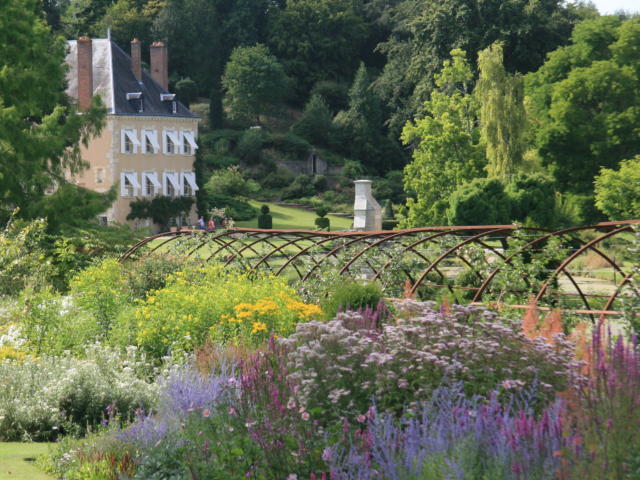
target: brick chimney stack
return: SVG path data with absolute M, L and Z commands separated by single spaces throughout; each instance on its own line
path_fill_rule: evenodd
M 151 77 L 166 91 L 168 90 L 168 54 L 166 45 L 162 42 L 154 42 L 150 48 Z
M 142 74 L 141 45 L 140 41 L 135 37 L 131 42 L 131 68 L 138 82 L 142 82 Z
M 80 37 L 77 41 L 77 57 L 78 79 L 78 103 L 80 110 L 85 111 L 89 109 L 91 104 L 91 99 L 93 95 L 93 80 L 92 57 L 92 40 L 88 37 Z

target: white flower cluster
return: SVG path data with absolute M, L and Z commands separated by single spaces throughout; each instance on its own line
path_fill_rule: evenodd
M 116 414 L 130 417 L 137 408 L 149 409 L 156 402 L 157 392 L 155 384 L 147 382 L 142 375 L 152 369 L 132 347 L 124 353 L 98 345 L 87 346 L 86 356 L 80 359 L 68 354 L 57 356 L 29 358 L 21 362 L 6 360 L 0 362 L 0 440 L 26 439 L 41 440 L 54 438 L 62 430 L 81 430 L 94 423 L 99 422 L 107 416 L 106 408 L 114 405 Z

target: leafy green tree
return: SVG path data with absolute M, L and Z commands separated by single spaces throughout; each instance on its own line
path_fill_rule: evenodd
M 107 29 L 111 29 L 112 38 L 119 44 L 123 46 L 128 45 L 132 39 L 137 38 L 141 41 L 143 50 L 146 51 L 152 40 L 152 28 L 155 21 L 164 5 L 163 0 L 116 0 L 107 8 L 103 17 L 93 26 L 92 31 L 96 36 L 104 36 Z
M 241 196 L 248 197 L 257 192 L 260 188 L 256 181 L 245 179 L 242 173 L 237 166 L 233 166 L 226 169 L 217 171 L 211 176 L 205 186 L 205 190 L 212 195 L 219 195 L 233 197 Z
M 332 128 L 332 124 L 333 116 L 329 107 L 322 96 L 316 94 L 312 96 L 305 106 L 302 117 L 292 126 L 293 133 L 302 137 L 315 145 L 324 146 L 328 144 Z
M 41 216 L 31 207 L 43 199 L 46 190 L 55 181 L 64 186 L 66 172 L 77 173 L 84 166 L 80 156 L 80 144 L 86 144 L 91 136 L 99 133 L 105 113 L 99 98 L 94 98 L 93 106 L 81 116 L 77 112 L 75 106 L 69 104 L 65 92 L 66 83 L 64 62 L 66 47 L 63 40 L 54 36 L 38 15 L 36 0 L 8 0 L 0 4 L 0 79 L 0 212 L 7 218 L 10 212 L 19 206 L 21 216 Z
M 512 213 L 509 198 L 504 189 L 503 183 L 497 179 L 479 178 L 462 185 L 451 194 L 449 206 L 446 211 L 447 220 L 449 225 L 494 225 L 510 223 Z
M 130 212 L 127 216 L 127 220 L 152 218 L 153 222 L 160 225 L 163 231 L 169 230 L 169 224 L 171 220 L 190 211 L 195 199 L 191 197 L 174 197 L 160 196 L 152 199 L 144 198 L 131 202 L 130 207 Z
M 258 44 L 251 47 L 238 47 L 233 51 L 225 68 L 222 84 L 225 91 L 224 104 L 229 110 L 229 118 L 254 118 L 259 122 L 259 114 L 268 112 L 271 107 L 284 99 L 287 90 L 288 80 L 281 65 L 265 45 Z
M 196 99 L 197 95 L 197 86 L 194 81 L 187 77 L 180 80 L 176 83 L 175 88 L 176 93 L 179 99 L 188 106 Z
M 595 179 L 595 202 L 598 209 L 604 213 L 612 220 L 640 219 L 640 154 L 632 159 L 622 161 L 617 170 L 603 168 Z
M 269 19 L 267 40 L 270 48 L 282 60 L 288 75 L 295 79 L 295 85 L 299 94 L 308 92 L 313 84 L 321 80 L 331 80 L 350 79 L 357 67 L 360 48 L 367 34 L 367 27 L 365 21 L 358 11 L 361 0 L 288 0 L 284 9 L 275 12 Z
M 334 148 L 347 157 L 357 160 L 370 170 L 379 174 L 383 174 L 390 170 L 402 168 L 405 163 L 405 157 L 397 142 L 388 136 L 384 124 L 384 118 L 380 99 L 371 87 L 371 79 L 365 64 L 361 63 L 349 92 L 349 109 L 338 113 L 334 119 L 334 131 L 332 137 L 332 143 Z
M 81 36 L 91 34 L 95 26 L 105 13 L 114 0 L 59 0 L 56 5 L 59 10 L 60 20 L 60 25 L 65 35 L 69 38 L 77 38 Z
M 480 128 L 481 140 L 486 149 L 487 163 L 487 170 L 490 177 L 495 177 L 507 182 L 512 178 L 522 160 L 523 152 L 525 147 L 524 134 L 527 124 L 524 102 L 524 83 L 520 74 L 510 75 L 506 72 L 503 63 L 503 46 L 497 42 L 479 53 L 478 63 L 479 71 L 479 78 L 474 92 L 480 104 Z
M 463 51 L 454 49 L 451 53 L 452 59 L 444 62 L 444 68 L 436 77 L 437 90 L 433 92 L 431 100 L 424 104 L 425 116 L 405 126 L 402 136 L 404 143 L 413 147 L 413 160 L 405 169 L 404 183 L 406 192 L 412 197 L 407 200 L 408 212 L 404 227 L 444 224 L 447 220 L 446 210 L 449 204 L 449 197 L 458 187 L 467 181 L 483 175 L 484 159 L 484 151 L 479 142 L 479 134 L 476 121 L 479 107 L 476 98 L 470 93 L 470 85 L 473 74 Z
M 530 114 L 535 124 L 534 139 L 539 154 L 556 179 L 560 190 L 592 197 L 594 178 L 602 168 L 615 169 L 621 161 L 640 153 L 640 136 L 637 129 L 640 124 L 640 58 L 637 54 L 640 43 L 640 18 L 602 17 L 580 23 L 572 34 L 572 43 L 551 53 L 547 62 L 536 72 L 525 76 L 526 91 L 529 98 Z
M 529 226 L 552 228 L 563 223 L 558 217 L 559 213 L 556 207 L 556 188 L 555 181 L 547 175 L 540 173 L 518 174 L 506 186 L 505 190 L 508 196 L 511 210 L 511 220 L 522 222 Z
M 504 41 L 505 64 L 507 71 L 524 73 L 536 70 L 544 61 L 547 53 L 566 43 L 575 24 L 586 15 L 594 15 L 593 10 L 576 7 L 561 0 L 407 0 L 390 3 L 378 21 L 384 22 L 391 33 L 377 48 L 388 57 L 382 74 L 376 81 L 376 88 L 391 111 L 390 125 L 393 131 L 400 131 L 404 123 L 420 111 L 424 101 L 428 99 L 432 90 L 436 87 L 434 79 L 452 49 L 457 48 L 467 52 L 471 61 L 475 62 L 478 52 L 497 41 Z

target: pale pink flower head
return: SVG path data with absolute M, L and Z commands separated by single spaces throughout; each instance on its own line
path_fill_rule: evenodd
M 231 407 L 228 410 L 228 414 L 231 415 L 235 415 L 237 412 L 235 408 Z
M 210 417 L 211 413 L 212 412 L 208 409 L 204 409 L 202 413 L 203 417 Z
M 306 421 L 309 420 L 310 416 L 310 414 L 306 411 L 301 414 L 301 418 Z
M 359 423 L 363 423 L 365 422 L 367 418 L 366 415 L 362 414 L 360 414 L 359 416 L 358 414 L 357 420 Z

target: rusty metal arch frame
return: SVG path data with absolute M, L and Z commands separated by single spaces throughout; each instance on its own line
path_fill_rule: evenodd
M 188 258 L 194 255 L 204 246 L 213 243 L 217 245 L 217 249 L 203 261 L 209 261 L 222 251 L 230 251 L 225 266 L 235 260 L 247 261 L 248 267 L 255 271 L 264 264 L 271 271 L 277 268 L 275 275 L 280 275 L 292 264 L 301 280 L 308 280 L 321 264 L 331 258 L 339 259 L 340 252 L 356 247 L 356 253 L 339 267 L 339 274 L 345 274 L 367 252 L 380 247 L 390 259 L 382 267 L 378 261 L 375 268 L 367 259 L 366 263 L 374 274 L 374 279 L 380 279 L 383 273 L 399 255 L 412 254 L 429 263 L 416 281 L 404 270 L 412 282 L 411 292 L 415 293 L 430 272 L 435 271 L 444 278 L 438 267 L 444 260 L 454 255 L 467 265 L 471 265 L 460 252 L 467 245 L 476 243 L 498 255 L 502 261 L 484 278 L 480 287 L 474 287 L 475 293 L 471 303 L 478 303 L 498 273 L 510 265 L 515 256 L 553 237 L 567 237 L 568 241 L 577 242 L 581 245 L 563 260 L 559 266 L 549 274 L 535 296 L 536 303 L 541 301 L 553 280 L 561 274 L 565 275 L 573 285 L 588 311 L 592 311 L 587 297 L 600 296 L 607 299 L 605 311 L 609 310 L 632 277 L 631 273 L 625 274 L 617 263 L 597 247 L 602 242 L 620 233 L 631 231 L 634 224 L 640 224 L 640 220 L 617 222 L 609 222 L 554 231 L 508 225 L 457 227 L 430 227 L 409 229 L 398 231 L 356 232 L 342 232 L 338 233 L 296 230 L 232 229 L 216 232 L 185 230 L 161 233 L 142 239 L 122 254 L 121 261 L 126 261 L 158 239 L 163 239 L 147 252 L 152 253 L 175 241 L 200 233 L 204 234 L 201 242 L 187 253 Z M 593 251 L 624 277 L 611 295 L 585 295 L 568 268 L 573 261 L 587 251 Z M 536 231 L 544 234 L 522 246 L 508 256 L 482 241 L 485 237 L 500 233 L 510 236 L 517 230 Z M 416 247 L 448 235 L 458 235 L 479 232 L 456 243 L 431 261 Z M 572 234 L 580 231 L 609 229 L 609 231 L 588 242 Z M 298 267 L 297 260 L 306 255 L 311 258 L 314 264 L 304 275 Z M 286 259 L 281 267 L 272 266 L 269 261 L 274 258 Z M 388 242 L 397 243 L 400 248 L 395 252 L 384 248 Z M 428 235 L 407 244 L 403 241 L 422 234 Z M 262 244 L 268 245 L 271 249 L 267 252 L 256 249 Z M 247 251 L 255 254 L 255 261 L 245 255 Z M 320 256 L 310 253 L 317 248 L 321 249 Z M 277 238 L 283 239 L 284 243 L 280 245 L 273 242 Z M 296 248 L 298 252 L 287 251 L 288 247 Z M 244 242 L 243 246 L 236 247 L 236 243 Z M 306 246 L 301 242 L 310 242 Z
M 588 242 L 567 257 L 554 271 L 540 288 L 534 300 L 535 303 L 539 302 L 546 291 L 551 281 L 558 276 L 561 272 L 565 271 L 566 268 L 573 260 L 586 251 L 593 245 L 597 245 L 604 240 L 625 231 L 632 231 L 632 228 L 628 225 L 624 225 L 626 226 L 615 229 Z

